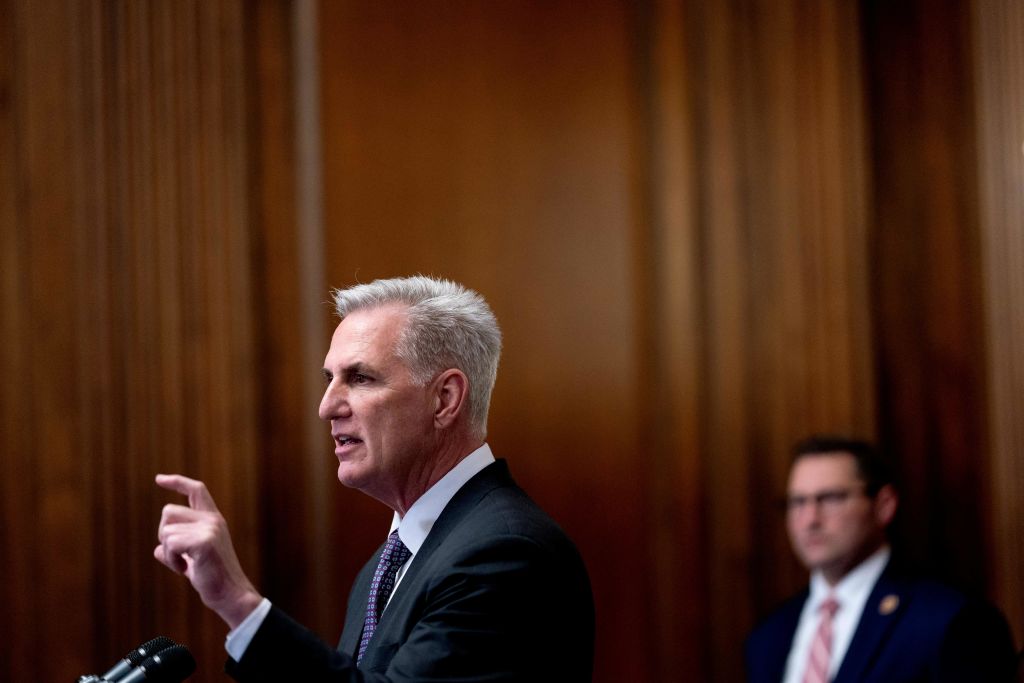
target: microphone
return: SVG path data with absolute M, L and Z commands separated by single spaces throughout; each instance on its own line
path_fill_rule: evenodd
M 129 674 L 145 660 L 155 654 L 176 645 L 175 641 L 163 636 L 158 636 L 135 648 L 99 679 L 111 683 L 117 682 Z
M 119 679 L 118 683 L 180 683 L 195 671 L 196 663 L 188 649 L 181 645 L 175 644 L 154 654 L 143 661 L 124 678 Z

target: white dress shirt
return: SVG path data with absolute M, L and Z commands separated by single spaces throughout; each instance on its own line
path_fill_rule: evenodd
M 395 511 L 389 533 L 397 528 L 399 537 L 411 552 L 410 558 L 399 569 L 391 596 L 395 593 L 406 571 L 420 549 L 437 519 L 455 494 L 474 476 L 496 460 L 486 443 L 468 455 L 416 500 L 403 517 Z M 259 606 L 237 627 L 227 635 L 225 647 L 229 655 L 236 661 L 240 661 L 249 644 L 271 609 L 271 602 L 265 597 Z
M 889 560 L 891 552 L 888 545 L 883 545 L 880 549 L 846 575 L 834 586 L 829 586 L 821 573 L 816 571 L 811 575 L 809 596 L 804 604 L 787 661 L 783 683 L 801 683 L 806 669 L 811 646 L 821 618 L 819 607 L 830 594 L 838 601 L 839 607 L 832 621 L 832 641 L 828 675 L 830 680 L 834 678 L 847 651 L 870 594 Z

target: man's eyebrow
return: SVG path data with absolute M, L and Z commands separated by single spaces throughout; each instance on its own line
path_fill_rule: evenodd
M 343 373 L 349 373 L 347 374 L 368 372 L 371 370 L 366 364 L 361 361 L 356 361 L 342 368 Z
M 356 374 L 364 374 L 373 375 L 377 374 L 377 370 L 363 361 L 355 361 L 339 369 L 342 376 L 349 377 Z
M 377 373 L 376 369 L 362 361 L 355 361 L 341 368 L 339 368 L 339 376 L 350 376 L 356 374 L 370 374 L 372 375 Z M 334 377 L 334 373 L 329 367 L 324 367 L 321 372 L 325 378 L 329 379 Z

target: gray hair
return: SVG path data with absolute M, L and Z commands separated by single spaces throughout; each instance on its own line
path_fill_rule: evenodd
M 419 275 L 405 278 L 381 279 L 332 292 L 336 313 L 341 319 L 358 310 L 370 309 L 392 304 L 407 306 L 407 322 L 397 342 L 395 352 L 410 368 L 414 382 L 423 386 L 444 369 L 456 368 L 465 373 L 469 382 L 468 411 L 471 425 L 485 435 L 490 398 L 496 378 L 502 342 L 501 333 L 496 318 L 484 298 L 478 293 L 452 281 Z

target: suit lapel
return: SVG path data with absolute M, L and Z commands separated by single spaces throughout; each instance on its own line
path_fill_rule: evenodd
M 409 593 L 410 587 L 415 585 L 416 578 L 429 558 L 483 496 L 496 488 L 513 484 L 507 464 L 504 460 L 498 460 L 474 475 L 450 500 L 435 523 L 420 549 L 413 558 L 395 591 L 378 625 L 377 632 L 385 632 L 401 621 L 396 615 L 411 607 L 414 597 Z M 354 656 L 361 636 L 372 575 L 384 547 L 383 543 L 361 572 L 351 591 L 344 629 L 337 650 Z M 375 643 L 379 643 L 381 639 L 374 636 L 366 655 L 369 660 Z
M 865 604 L 863 613 L 834 682 L 839 683 L 866 680 L 866 674 L 877 659 L 889 634 L 904 612 L 911 597 L 905 585 L 893 579 L 888 566 L 879 579 Z
M 788 658 L 804 606 L 809 596 L 809 590 L 805 590 L 801 595 L 787 603 L 780 616 L 781 620 L 779 628 L 774 630 L 772 635 L 775 640 L 768 646 L 766 655 L 769 659 L 766 670 L 773 673 L 772 680 L 782 680 L 784 675 Z
M 396 590 L 392 601 L 397 600 L 402 591 L 402 585 L 413 585 L 416 577 L 428 560 L 457 526 L 465 515 L 469 513 L 484 496 L 496 488 L 513 484 L 507 464 L 504 460 L 497 460 L 476 474 L 456 493 L 445 507 L 433 526 L 420 549 L 416 554 Z

